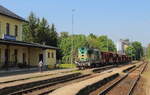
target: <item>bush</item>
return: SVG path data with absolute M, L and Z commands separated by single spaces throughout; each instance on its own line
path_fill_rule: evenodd
M 76 64 L 58 64 L 57 67 L 60 68 L 76 68 Z

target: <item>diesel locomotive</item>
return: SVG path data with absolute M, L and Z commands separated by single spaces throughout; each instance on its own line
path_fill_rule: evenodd
M 130 63 L 131 61 L 131 57 L 126 56 L 128 55 L 123 55 L 111 52 L 102 52 L 98 49 L 89 48 L 85 47 L 80 48 L 78 50 L 78 54 L 77 67 L 80 69 L 95 67 L 107 65 L 116 65 Z

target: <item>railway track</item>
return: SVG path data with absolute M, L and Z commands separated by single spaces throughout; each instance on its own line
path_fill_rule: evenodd
M 141 77 L 141 75 L 144 71 L 147 65 L 147 62 L 144 67 L 143 66 L 138 76 L 137 77 L 137 78 L 133 83 L 131 86 L 131 87 L 127 95 L 132 95 L 133 91 L 136 86 L 138 82 Z
M 8 83 L 17 82 L 31 79 L 36 79 L 42 77 L 46 77 L 51 76 L 56 74 L 57 73 L 53 74 L 49 74 L 41 75 L 33 76 L 25 78 L 13 79 L 7 81 L 7 80 L 0 82 L 0 86 L 1 85 Z M 111 65 L 109 66 L 100 67 L 92 69 L 84 70 L 76 70 L 64 72 L 60 72 L 61 74 L 64 73 L 74 72 L 78 71 L 79 72 L 90 71 L 91 70 L 91 72 L 98 73 L 99 73 L 105 70 L 110 69 L 116 66 Z
M 97 76 L 97 75 L 101 75 L 99 74 L 95 73 L 97 74 L 89 74 L 81 75 L 77 77 L 74 77 L 63 80 L 58 81 L 49 83 L 47 84 L 40 85 L 27 89 L 26 89 L 19 91 L 8 94 L 9 95 L 45 95 L 57 89 L 66 85 L 71 84 L 77 82 L 83 81 Z M 104 74 L 103 72 L 102 74 Z
M 24 93 L 26 91 L 32 91 L 28 89 L 32 88 L 37 87 L 37 86 L 46 84 L 51 83 L 57 82 L 61 80 L 63 80 L 75 78 L 81 76 L 81 73 L 73 73 L 75 74 L 70 74 L 63 76 L 58 77 L 49 79 L 38 81 L 26 83 L 20 85 L 12 86 L 1 89 L 0 90 L 0 95 L 14 95 L 19 94 L 20 95 L 22 91 Z
M 76 73 L 74 74 L 66 75 L 62 77 L 58 77 L 51 79 L 39 81 L 31 83 L 26 83 L 22 85 L 18 85 L 13 87 L 3 88 L 5 89 L 0 89 L 0 95 L 44 95 L 53 91 L 58 88 L 66 85 L 72 83 L 82 81 L 86 79 L 92 78 L 93 77 L 97 75 L 97 73 L 91 74 L 86 74 Z M 114 67 L 115 66 L 105 66 L 107 67 L 95 68 L 97 69 L 96 72 L 98 71 L 98 73 L 102 72 L 102 71 L 110 69 Z M 15 80 L 15 82 L 18 81 L 22 81 L 20 80 Z M 92 69 L 92 73 L 93 71 L 94 70 L 96 69 Z
M 112 69 L 113 68 L 117 66 L 104 66 L 106 67 L 101 67 L 87 70 L 83 70 L 83 72 L 91 71 L 90 72 L 92 73 L 84 73 L 86 74 L 81 73 L 81 70 L 79 73 L 69 74 L 64 76 L 58 77 L 53 78 L 39 81 L 37 81 L 29 83 L 25 83 L 21 85 L 17 85 L 13 87 L 9 87 L 2 89 L 0 89 L 0 95 L 44 95 L 53 91 L 63 86 L 76 82 L 82 81 L 93 77 L 106 70 Z M 22 80 L 16 80 L 15 81 L 15 82 L 20 81 Z M 28 79 L 23 79 L 23 80 L 27 80 Z M 123 66 L 121 65 L 117 67 Z
M 131 95 L 133 91 L 133 90 L 135 87 L 137 83 L 140 78 L 140 75 L 144 70 L 147 64 L 142 64 L 144 65 L 140 65 L 139 67 L 131 69 L 127 74 L 120 75 L 119 77 L 103 86 L 104 87 L 99 88 L 98 90 L 91 93 L 88 95 Z
M 88 77 L 89 76 L 91 75 L 89 74 L 85 75 L 73 76 L 69 78 L 68 76 L 68 78 L 56 81 L 45 84 L 40 85 L 30 88 L 21 90 L 21 91 L 14 92 L 7 95 L 43 95 L 49 93 L 58 88 L 64 84 L 65 85 L 68 81 L 72 81 L 78 79 L 83 79 Z

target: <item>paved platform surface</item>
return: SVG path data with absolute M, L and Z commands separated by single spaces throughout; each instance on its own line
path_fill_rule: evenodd
M 8 83 L 5 83 L 0 85 L 0 89 L 7 88 L 8 87 L 12 87 L 18 85 L 27 84 L 25 83 L 30 83 L 38 81 L 45 80 L 57 77 L 59 77 L 70 74 L 73 74 L 75 72 L 70 72 L 66 73 L 61 73 L 50 75 L 43 77 L 33 78 L 25 80 L 17 81 L 12 82 Z
M 22 69 L 15 68 L 11 69 L 5 70 L 0 70 L 0 77 L 12 76 L 15 75 L 24 74 L 38 72 L 39 71 L 38 68 L 30 68 Z
M 35 71 L 37 72 L 29 72 L 25 74 L 21 74 L 17 75 L 5 76 L 4 78 L 4 76 L 0 78 L 0 83 L 11 81 L 19 80 L 23 79 L 32 78 L 30 79 L 34 78 L 33 79 L 40 77 L 39 78 L 43 76 L 43 77 L 48 76 L 55 75 L 60 73 L 64 73 L 72 71 L 77 70 L 76 68 L 74 69 L 60 69 L 47 71 L 39 72 Z
M 105 74 L 101 74 L 101 73 L 97 76 L 90 79 L 88 79 L 84 81 L 79 82 L 68 85 L 58 89 L 48 95 L 76 95 L 79 91 L 87 86 L 95 83 L 99 81 L 104 79 L 105 78 L 117 73 L 120 73 L 124 70 L 132 66 L 132 65 L 126 65 L 128 66 L 119 67 L 121 68 L 116 68 L 112 69 L 111 73 L 109 69 L 109 71 L 106 70 L 105 73 L 103 72 Z M 142 64 L 140 63 L 136 64 L 136 65 Z M 133 64 L 134 66 L 135 64 Z M 109 73 L 107 73 L 108 71 Z

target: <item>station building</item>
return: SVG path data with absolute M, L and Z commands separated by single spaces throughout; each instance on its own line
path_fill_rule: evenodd
M 128 41 L 130 40 L 126 40 L 120 39 L 117 43 L 116 47 L 117 45 L 117 53 L 121 54 L 125 54 L 125 50 L 132 44 Z
M 57 47 L 50 46 L 46 45 L 42 45 L 37 43 L 30 43 L 22 41 L 22 27 L 23 23 L 27 22 L 25 19 L 19 16 L 7 9 L 0 5 L 0 68 L 6 67 L 10 67 L 27 66 L 38 66 L 39 61 L 42 60 L 43 60 L 44 64 L 47 64 L 53 67 L 56 63 L 56 53 Z

